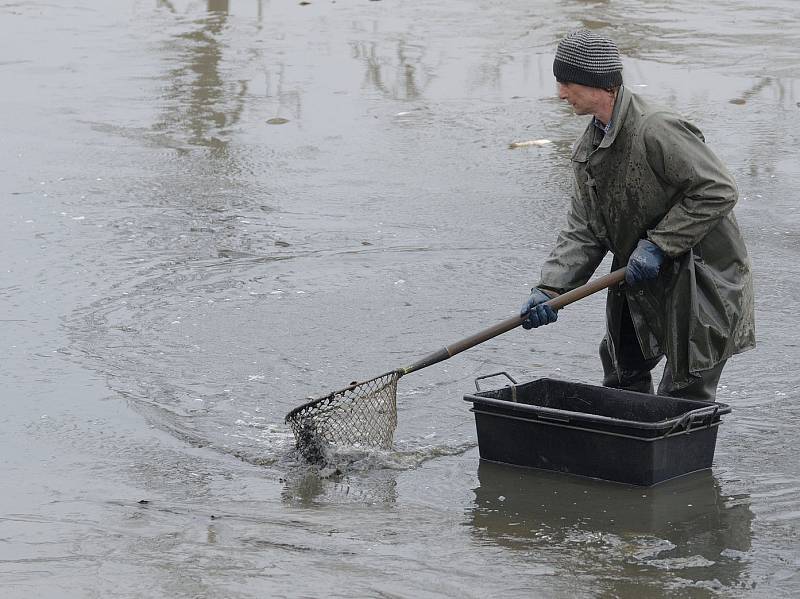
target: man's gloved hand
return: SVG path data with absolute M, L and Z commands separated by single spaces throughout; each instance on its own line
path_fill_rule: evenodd
M 523 328 L 528 329 L 534 328 L 555 322 L 557 319 L 557 311 L 545 303 L 552 298 L 546 293 L 538 288 L 533 288 L 529 297 L 520 310 L 520 316 L 526 319 L 522 323 Z
M 638 243 L 637 247 L 631 255 L 627 264 L 625 276 L 626 283 L 631 286 L 636 286 L 644 282 L 655 279 L 658 275 L 665 256 L 664 252 L 657 245 L 646 239 L 642 239 Z

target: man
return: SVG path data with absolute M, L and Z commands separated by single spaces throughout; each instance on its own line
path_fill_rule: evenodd
M 728 357 L 755 346 L 752 279 L 746 248 L 732 211 L 739 195 L 731 175 L 704 142 L 701 131 L 675 114 L 656 106 L 623 86 L 620 54 L 613 41 L 584 29 L 568 34 L 558 45 L 553 67 L 561 99 L 570 103 L 577 114 L 594 117 L 572 149 L 575 189 L 566 224 L 542 269 L 541 279 L 520 311 L 527 329 L 555 322 L 558 314 L 543 302 L 587 282 L 609 250 L 614 256 L 612 270 L 626 266 L 625 283 L 609 290 L 606 309 L 607 331 L 600 347 L 605 386 L 653 393 L 651 371 L 663 356 L 667 360 L 657 394 L 713 401 L 720 375 Z

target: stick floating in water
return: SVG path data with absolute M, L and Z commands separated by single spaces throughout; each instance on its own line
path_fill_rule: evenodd
M 533 146 L 544 146 L 553 143 L 552 140 L 546 139 L 537 139 L 539 140 L 518 141 L 512 142 L 509 146 L 510 149 Z

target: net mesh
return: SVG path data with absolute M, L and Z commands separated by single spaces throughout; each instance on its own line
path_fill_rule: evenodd
M 324 456 L 324 444 L 355 445 L 383 448 L 391 448 L 397 421 L 396 394 L 397 382 L 401 375 L 398 371 L 392 371 L 366 381 L 352 384 L 346 388 L 306 403 L 291 411 L 286 417 L 286 422 L 291 426 L 298 447 L 311 461 L 320 461 Z

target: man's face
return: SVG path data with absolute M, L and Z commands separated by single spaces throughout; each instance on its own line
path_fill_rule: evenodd
M 573 108 L 577 115 L 596 114 L 608 92 L 601 89 L 570 82 L 562 82 L 558 81 L 558 88 L 559 98 L 568 102 Z

